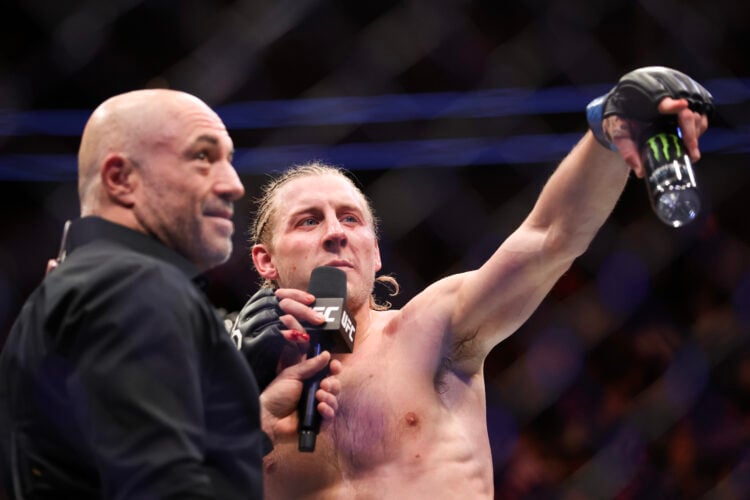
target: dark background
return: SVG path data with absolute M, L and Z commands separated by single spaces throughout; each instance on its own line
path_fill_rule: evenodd
M 493 351 L 486 363 L 488 410 L 497 498 L 742 498 L 750 479 L 750 224 L 747 220 L 750 79 L 749 6 L 741 1 L 446 1 L 315 1 L 125 0 L 77 2 L 30 0 L 4 3 L 0 33 L 0 297 L 0 344 L 23 302 L 43 276 L 46 260 L 57 254 L 63 221 L 78 216 L 74 158 L 85 117 L 106 97 L 132 89 L 165 86 L 194 93 L 214 107 L 227 124 L 238 151 L 236 164 L 249 193 L 237 209 L 236 227 L 247 228 L 253 199 L 267 174 L 295 162 L 319 158 L 353 169 L 382 221 L 383 271 L 397 277 L 404 292 L 392 301 L 398 307 L 436 278 L 479 266 L 527 214 L 551 170 L 585 130 L 584 103 L 607 90 L 623 73 L 643 65 L 668 65 L 702 81 L 716 97 L 717 113 L 702 142 L 704 157 L 696 169 L 704 208 L 697 222 L 678 230 L 662 225 L 650 210 L 643 182 L 633 178 L 607 224 L 526 325 Z M 235 311 L 257 287 L 242 229 L 236 236 L 236 252 L 228 264 L 212 272 L 210 293 L 216 304 Z

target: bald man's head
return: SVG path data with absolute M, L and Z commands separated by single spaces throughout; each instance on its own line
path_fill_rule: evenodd
M 201 269 L 207 269 L 225 261 L 232 251 L 233 217 L 233 203 L 244 194 L 244 188 L 232 163 L 234 146 L 225 125 L 217 114 L 201 100 L 186 93 L 161 89 L 136 91 L 112 97 L 100 105 L 91 116 L 83 132 L 79 154 L 79 192 L 82 216 L 97 216 L 150 236 L 187 258 Z
M 101 210 L 111 201 L 102 189 L 100 175 L 102 166 L 109 155 L 121 155 L 137 164 L 139 156 L 147 147 L 161 141 L 169 133 L 171 121 L 185 105 L 199 106 L 209 110 L 208 106 L 196 97 L 186 93 L 167 89 L 147 89 L 129 92 L 115 96 L 105 101 L 93 112 L 84 129 L 78 155 L 79 178 L 78 185 L 82 216 L 91 215 L 100 215 Z

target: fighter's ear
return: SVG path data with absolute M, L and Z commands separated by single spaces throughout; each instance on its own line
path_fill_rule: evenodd
M 267 280 L 274 281 L 278 279 L 278 272 L 276 268 L 271 255 L 265 244 L 255 244 L 252 248 L 251 255 L 255 268 L 261 277 Z
M 375 270 L 376 272 L 381 270 L 382 266 L 381 254 L 380 253 L 378 241 L 376 239 L 375 244 Z
M 114 153 L 107 156 L 104 160 L 101 169 L 101 180 L 104 190 L 112 201 L 117 204 L 128 207 L 132 207 L 135 203 L 134 193 L 139 183 L 139 177 L 134 164 L 123 155 Z

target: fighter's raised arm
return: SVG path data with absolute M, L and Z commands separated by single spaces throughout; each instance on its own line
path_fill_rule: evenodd
M 291 168 L 269 183 L 261 199 L 253 227 L 253 261 L 259 274 L 275 292 L 279 307 L 263 307 L 281 330 L 295 331 L 312 320 L 311 298 L 302 294 L 316 266 L 335 266 L 347 273 L 347 306 L 356 318 L 357 332 L 353 353 L 333 355 L 343 363 L 335 419 L 323 426 L 315 453 L 300 454 L 291 428 L 263 461 L 266 498 L 493 498 L 492 459 L 487 430 L 486 397 L 482 366 L 489 351 L 525 322 L 559 278 L 585 250 L 614 207 L 632 168 L 640 175 L 636 144 L 641 124 L 664 113 L 678 115 L 691 158 L 698 160 L 697 138 L 706 129 L 710 95 L 685 75 L 665 68 L 650 68 L 624 76 L 612 91 L 588 108 L 592 131 L 587 132 L 551 176 L 528 216 L 479 269 L 449 276 L 427 287 L 399 310 L 382 310 L 370 299 L 381 264 L 377 220 L 365 196 L 344 170 L 316 162 Z M 263 331 L 252 328 L 247 333 L 254 337 Z M 645 118 L 638 105 L 647 102 Z
M 588 110 L 592 128 L 560 164 L 548 181 L 528 217 L 480 269 L 447 279 L 445 283 L 437 284 L 436 296 L 443 297 L 439 302 L 452 309 L 449 332 L 454 336 L 453 344 L 473 353 L 473 357 L 463 359 L 465 371 L 479 370 L 485 356 L 494 346 L 516 330 L 530 315 L 573 261 L 584 252 L 613 209 L 625 185 L 631 168 L 642 178 L 643 168 L 638 153 L 639 132 L 648 123 L 665 115 L 676 115 L 683 133 L 684 141 L 693 160 L 699 160 L 698 138 L 708 127 L 707 115 L 712 107 L 710 94 L 700 85 L 682 73 L 667 68 L 655 67 L 640 69 L 625 75 L 610 93 L 594 101 Z M 434 304 L 433 290 L 428 289 L 427 301 Z M 475 344 L 471 350 L 466 349 L 466 338 Z

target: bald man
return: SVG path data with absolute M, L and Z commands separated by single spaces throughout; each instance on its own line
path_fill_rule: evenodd
M 79 193 L 82 215 L 70 227 L 63 254 L 66 258 L 47 276 L 25 304 L 0 355 L 0 471 L 10 498 L 140 499 L 187 498 L 262 498 L 261 465 L 269 434 L 293 425 L 303 380 L 322 368 L 331 359 L 327 353 L 286 369 L 260 396 L 253 375 L 195 280 L 204 271 L 226 261 L 232 252 L 233 204 L 245 191 L 232 164 L 233 143 L 221 119 L 204 103 L 190 94 L 166 90 L 143 90 L 115 96 L 97 107 L 86 125 L 79 150 Z M 337 380 L 333 376 L 321 384 L 319 411 L 330 419 L 336 406 Z M 335 376 L 340 365 L 331 364 Z

